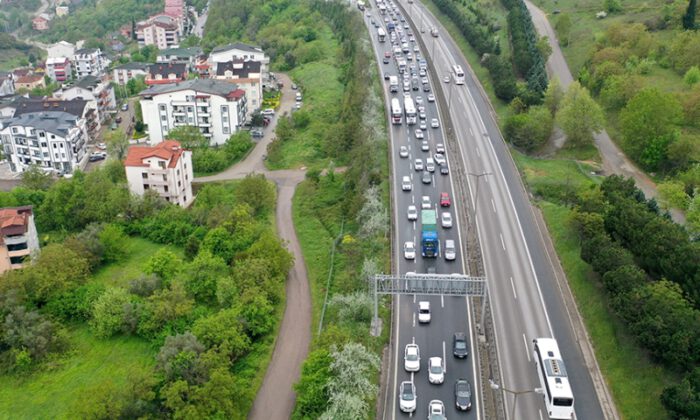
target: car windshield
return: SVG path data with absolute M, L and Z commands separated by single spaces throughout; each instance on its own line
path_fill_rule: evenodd
M 427 309 L 420 309 L 419 312 L 421 314 L 429 314 L 429 310 Z
M 415 350 L 409 350 L 409 352 L 406 357 L 406 360 L 410 361 L 414 361 L 418 360 L 417 354 L 413 351 Z
M 414 395 L 410 386 L 409 385 L 405 385 L 403 389 L 402 395 L 402 399 L 407 400 L 412 400 L 414 399 Z
M 442 366 L 438 364 L 433 364 L 435 365 L 431 365 L 430 370 L 431 373 L 438 374 L 442 373 Z
M 470 397 L 470 393 L 467 386 L 464 384 L 460 384 L 459 386 L 458 384 L 457 395 L 459 397 L 467 398 Z
M 462 341 L 456 341 L 455 346 L 458 349 L 465 349 L 466 347 L 466 343 Z

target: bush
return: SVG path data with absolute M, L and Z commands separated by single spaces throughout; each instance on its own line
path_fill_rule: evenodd
M 543 106 L 531 107 L 526 113 L 517 114 L 509 116 L 506 120 L 504 129 L 506 137 L 514 146 L 529 151 L 535 150 L 545 144 L 551 135 L 553 127 L 553 119 L 549 109 Z
M 131 298 L 128 292 L 121 288 L 110 288 L 105 291 L 97 300 L 94 304 L 90 324 L 94 333 L 97 337 L 104 338 L 110 337 L 123 329 L 125 309 L 125 305 L 130 302 Z

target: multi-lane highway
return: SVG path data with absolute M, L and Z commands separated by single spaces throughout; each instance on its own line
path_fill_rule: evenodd
M 501 377 L 492 379 L 509 389 L 519 391 L 533 390 L 540 386 L 532 359 L 532 338 L 555 337 L 565 360 L 575 398 L 576 419 L 599 419 L 603 416 L 589 372 L 571 329 L 571 323 L 561 300 L 559 289 L 525 191 L 487 103 L 471 73 L 467 70 L 465 86 L 442 82 L 444 75 L 450 74 L 454 63 L 469 68 L 459 49 L 439 23 L 419 2 L 409 4 L 402 1 L 397 7 L 413 21 L 414 28 L 426 28 L 425 32 L 416 29 L 414 36 L 421 37 L 427 49 L 422 56 L 429 59 L 437 73 L 431 79 L 432 93 L 438 94 L 433 83 L 443 83 L 448 109 L 437 109 L 436 103 L 425 103 L 427 119 L 450 116 L 455 130 L 456 147 L 455 156 L 448 155 L 449 164 L 464 164 L 467 173 L 490 175 L 469 179 L 470 202 L 477 202 L 476 218 L 485 271 L 489 284 L 499 357 Z M 420 346 L 422 360 L 421 371 L 413 375 L 418 397 L 417 415 L 425 416 L 429 400 L 440 399 L 446 404 L 448 418 L 463 417 L 455 411 L 453 387 L 456 377 L 465 377 L 472 383 L 474 408 L 468 415 L 475 419 L 479 414 L 479 396 L 475 382 L 473 358 L 458 362 L 451 355 L 451 342 L 454 331 L 465 331 L 472 344 L 471 322 L 466 300 L 462 298 L 429 299 L 418 296 L 395 298 L 394 314 L 393 359 L 384 418 L 399 418 L 397 395 L 399 383 L 412 377 L 403 370 L 403 348 L 412 340 Z M 408 127 L 404 119 L 402 125 L 391 125 L 390 130 L 394 188 L 395 247 L 398 273 L 435 271 L 440 274 L 464 272 L 464 256 L 460 254 L 455 262 L 446 262 L 443 258 L 427 259 L 417 255 L 415 262 L 403 259 L 403 243 L 410 240 L 420 246 L 420 223 L 408 222 L 406 214 L 407 206 L 414 203 L 420 211 L 421 196 L 429 195 L 434 205 L 442 191 L 452 194 L 451 176 L 435 174 L 430 184 L 423 184 L 412 163 L 417 156 L 424 159 L 429 155 L 420 150 L 412 126 Z M 542 397 L 534 392 L 518 397 L 514 419 L 548 418 Z M 442 356 L 444 342 L 447 376 L 444 385 L 430 385 L 427 380 L 427 361 L 429 357 Z M 378 59 L 381 64 L 384 51 L 392 51 L 390 39 L 381 44 L 377 37 L 377 30 L 369 20 L 377 21 L 385 28 L 385 17 L 375 7 L 366 18 Z M 429 300 L 433 309 L 430 325 L 420 325 L 413 318 L 420 300 Z M 457 223 L 451 230 L 438 228 L 438 235 L 443 246 L 445 237 L 460 242 L 466 234 Z M 446 144 L 441 130 L 427 127 L 431 155 L 437 143 Z M 413 191 L 402 192 L 401 181 L 405 175 L 412 176 Z M 382 72 L 397 73 L 395 60 L 380 65 Z M 409 157 L 398 157 L 400 146 L 409 146 Z M 456 212 L 467 210 L 451 206 L 452 218 L 459 221 Z M 404 95 L 402 91 L 392 94 L 385 85 L 387 98 Z M 507 412 L 511 413 L 513 398 L 506 396 Z M 439 37 L 431 37 L 429 27 L 438 28 Z M 404 35 L 408 30 L 400 20 L 394 24 L 401 26 Z M 413 95 L 426 97 L 428 93 L 409 91 Z

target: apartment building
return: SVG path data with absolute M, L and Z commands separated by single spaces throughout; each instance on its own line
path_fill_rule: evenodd
M 55 57 L 46 59 L 46 65 L 45 70 L 47 75 L 53 80 L 59 82 L 65 82 L 71 79 L 72 75 L 72 66 L 70 60 L 66 57 Z
M 183 149 L 178 141 L 166 140 L 153 147 L 143 146 L 136 146 L 129 148 L 125 163 L 125 167 L 128 184 L 131 192 L 141 196 L 147 191 L 151 190 L 157 192 L 159 196 L 172 203 L 186 207 L 193 201 L 192 186 L 193 173 L 192 164 L 192 155 L 191 151 Z
M 0 110 L 0 116 L 8 118 L 17 117 L 24 114 L 41 112 L 54 111 L 66 112 L 75 116 L 79 119 L 78 125 L 86 128 L 88 139 L 92 140 L 96 139 L 101 125 L 97 114 L 96 103 L 81 99 L 64 100 L 29 98 L 20 97 Z
M 73 57 L 77 49 L 81 49 L 84 42 L 83 41 L 79 41 L 75 44 L 65 41 L 59 41 L 59 42 L 52 44 L 47 47 L 47 53 L 49 58 L 68 57 Z
M 199 56 L 203 55 L 202 49 L 198 47 L 191 47 L 187 48 L 169 48 L 159 52 L 156 59 L 157 63 L 179 63 L 183 62 L 187 64 L 189 70 L 193 70 Z
M 136 25 L 136 38 L 140 47 L 148 45 L 154 45 L 160 50 L 178 46 L 180 42 L 180 38 L 183 32 L 182 22 L 180 19 L 164 14 L 151 16 L 148 20 L 140 22 Z
M 120 65 L 113 68 L 113 82 L 119 85 L 126 85 L 128 82 L 130 80 L 140 76 L 146 76 L 148 72 L 148 64 L 144 63 L 139 63 L 133 62 Z
M 215 79 L 230 81 L 234 82 L 240 89 L 244 90 L 246 95 L 248 116 L 261 107 L 263 96 L 262 75 L 261 71 L 262 63 L 255 61 L 235 60 L 223 63 L 218 63 L 216 71 Z
M 45 168 L 50 168 L 63 173 L 71 173 L 77 168 L 86 154 L 86 148 L 88 137 L 84 120 L 66 112 L 56 111 L 48 111 L 22 114 L 3 122 L 0 132 L 4 155 L 10 161 L 10 167 L 13 172 L 24 172 L 30 165 L 35 165 Z
M 186 80 L 188 76 L 187 65 L 186 63 L 156 63 L 148 66 L 145 81 L 146 85 L 168 84 L 181 82 Z
M 54 93 L 54 97 L 62 100 L 83 99 L 88 101 L 96 109 L 100 121 L 104 122 L 109 115 L 109 111 L 116 109 L 116 102 L 115 93 L 113 87 L 108 81 L 104 81 L 94 76 L 87 76 L 82 78 L 72 85 L 65 85 L 59 90 Z
M 260 47 L 248 45 L 243 43 L 234 43 L 214 48 L 211 52 L 209 58 L 212 73 L 216 73 L 218 69 L 218 64 L 230 62 L 234 60 L 253 61 L 261 62 L 261 72 L 264 78 L 266 78 L 269 72 L 269 58 Z
M 152 145 L 158 144 L 166 138 L 169 131 L 178 126 L 190 125 L 198 127 L 212 145 L 223 145 L 229 137 L 243 126 L 247 111 L 247 106 L 245 92 L 234 83 L 212 79 L 194 79 L 179 83 L 158 85 L 154 85 L 140 93 L 143 118 L 144 122 L 149 128 L 150 141 Z
M 79 79 L 88 76 L 94 76 L 98 77 L 103 74 L 109 65 L 109 61 L 104 56 L 102 52 L 99 48 L 84 48 L 76 51 L 72 59 L 73 70 L 75 73 L 75 77 Z
M 9 270 L 22 268 L 27 261 L 39 250 L 39 244 L 38 237 L 35 225 L 32 206 L 21 206 L 23 207 L 3 208 L 0 209 L 0 274 Z

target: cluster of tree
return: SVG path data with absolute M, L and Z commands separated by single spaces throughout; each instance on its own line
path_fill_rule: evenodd
M 700 363 L 700 332 L 697 327 L 700 320 L 700 313 L 695 306 L 700 292 L 697 285 L 700 277 L 700 248 L 697 243 L 691 242 L 682 228 L 660 214 L 654 201 L 647 201 L 632 181 L 613 176 L 606 179 L 597 190 L 582 194 L 574 217 L 581 241 L 581 257 L 600 275 L 612 308 L 624 321 L 637 340 L 654 358 L 670 368 L 679 371 L 690 371 Z M 697 400 L 699 396 L 695 388 L 693 397 L 679 391 L 690 386 L 685 382 L 666 391 L 662 400 L 666 406 L 691 418 L 697 413 L 697 405 L 682 405 L 681 401 Z
M 548 82 L 545 68 L 545 64 L 547 57 L 543 57 L 542 53 L 538 47 L 538 38 L 529 12 L 523 0 L 502 0 L 502 4 L 508 11 L 508 16 L 507 18 L 509 30 L 513 62 L 520 76 L 527 79 L 528 84 L 528 88 L 536 94 L 542 95 L 547 87 Z
M 16 49 L 24 52 L 29 51 L 32 47 L 31 45 L 20 41 L 12 35 L 4 32 L 0 32 L 0 50 Z
M 511 64 L 507 60 L 500 56 L 500 46 L 497 40 L 493 35 L 494 31 L 499 29 L 494 23 L 481 19 L 466 8 L 461 7 L 459 3 L 453 0 L 436 0 L 435 3 L 442 12 L 449 16 L 470 44 L 482 58 L 482 63 L 489 71 L 494 88 L 496 96 L 508 102 L 518 94 L 515 77 Z
M 2 9 L 0 12 L 0 26 L 3 32 L 12 32 L 21 29 L 31 29 L 31 20 L 35 11 L 41 6 L 41 0 L 29 0 L 23 1 L 4 2 Z
M 192 150 L 193 154 L 193 166 L 195 171 L 199 173 L 213 173 L 222 171 L 242 158 L 253 146 L 249 131 L 240 131 L 230 136 L 224 145 L 218 147 L 210 146 L 208 140 L 203 136 L 198 128 L 194 126 L 180 126 L 169 132 L 168 138 L 174 140 L 181 142 L 182 146 L 187 149 Z

